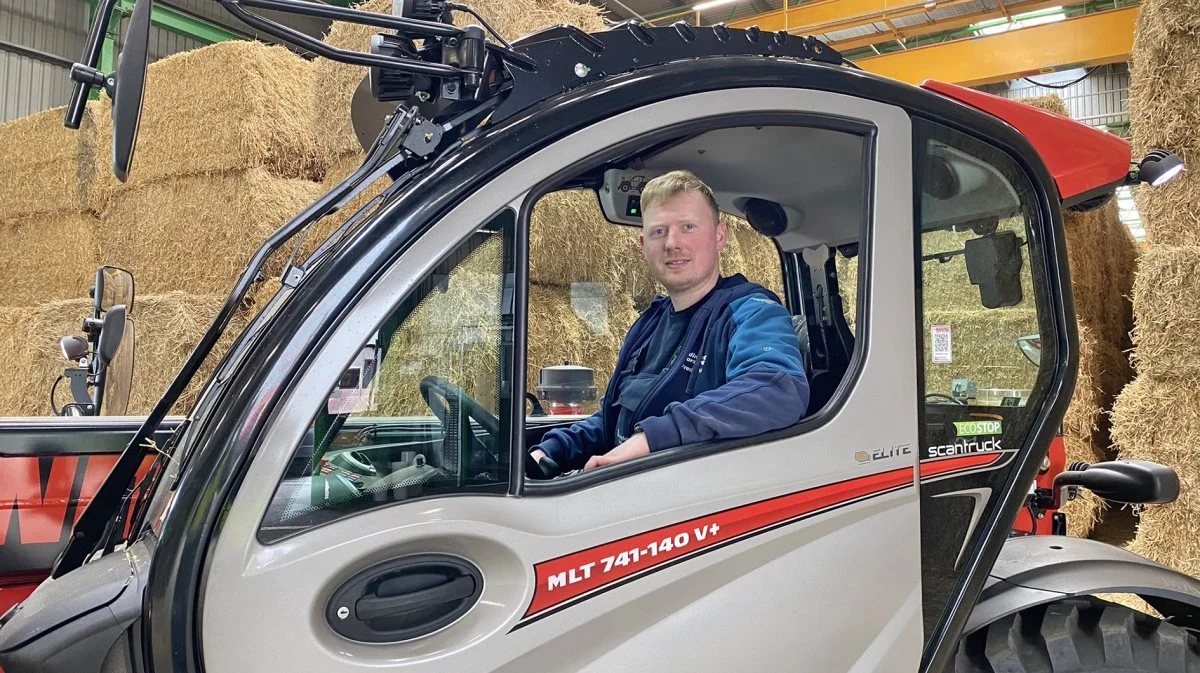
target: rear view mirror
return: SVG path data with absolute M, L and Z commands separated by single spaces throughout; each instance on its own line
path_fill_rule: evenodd
M 116 176 L 122 183 L 127 180 L 132 162 L 141 118 L 148 59 L 152 4 L 152 0 L 136 0 L 123 41 L 118 59 L 112 111 L 113 129 L 113 143 L 112 166 Z
M 96 313 L 99 314 L 118 305 L 124 305 L 127 314 L 132 314 L 134 306 L 135 290 L 135 284 L 133 276 L 129 271 L 113 266 L 105 265 L 97 269 L 93 291 L 95 300 Z
M 1022 300 L 1021 272 L 1023 264 L 1021 253 L 1021 241 L 1014 232 L 1002 232 L 966 241 L 964 247 L 967 271 L 971 283 L 979 286 L 982 304 L 988 309 L 1018 305 Z
M 1054 480 L 1054 492 L 1059 495 L 1065 487 L 1076 486 L 1086 488 L 1102 498 L 1116 502 L 1138 504 L 1164 504 L 1172 502 L 1178 498 L 1180 488 L 1178 476 L 1171 468 L 1150 461 L 1118 460 L 1079 466 L 1084 469 L 1074 469 L 1060 473 Z

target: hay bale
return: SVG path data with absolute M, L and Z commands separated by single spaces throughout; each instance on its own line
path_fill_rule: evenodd
M 567 0 L 526 0 L 522 2 L 506 2 L 502 0 L 481 0 L 470 5 L 496 30 L 510 42 L 541 29 L 564 23 L 576 26 L 588 32 L 598 32 L 606 29 L 601 7 Z M 353 132 L 350 115 L 350 106 L 354 92 L 367 74 L 367 69 L 320 58 L 316 61 L 315 88 L 319 110 L 318 123 L 323 152 L 330 156 L 338 156 L 362 150 Z M 368 51 L 371 36 L 382 31 L 377 28 L 342 22 L 333 22 L 324 42 L 339 48 L 363 52 Z M 393 0 L 369 0 L 356 5 L 361 10 L 391 14 Z M 454 12 L 455 25 L 462 26 L 479 23 L 474 17 L 461 12 Z
M 6 261 L 0 268 L 0 306 L 32 306 L 51 300 L 85 297 L 93 282 L 100 258 L 97 236 L 98 222 L 90 211 L 62 211 L 12 219 L 0 223 L 0 250 Z
M 583 189 L 553 191 L 540 198 L 533 208 L 530 225 L 530 282 L 539 284 L 564 286 L 574 282 L 600 283 L 610 287 L 620 288 L 639 299 L 651 298 L 659 286 L 650 274 L 642 254 L 639 240 L 640 228 L 612 224 L 603 217 L 595 192 Z
M 1189 574 L 1200 574 L 1200 472 L 1200 413 L 1193 401 L 1194 391 L 1193 381 L 1159 381 L 1146 376 L 1140 376 L 1121 393 L 1114 408 L 1113 437 L 1118 444 L 1122 458 L 1148 460 L 1172 467 L 1179 475 L 1181 491 L 1179 499 L 1172 504 L 1142 509 L 1135 539 L 1128 547 L 1131 551 Z
M 1068 260 L 1077 316 L 1081 324 L 1095 332 L 1102 341 L 1122 350 L 1131 348 L 1130 333 L 1133 328 L 1132 305 L 1133 286 L 1139 251 L 1127 227 L 1120 219 L 1116 202 L 1112 201 L 1103 208 L 1085 213 L 1064 212 Z M 1133 377 L 1131 371 L 1125 381 Z
M 784 295 L 782 266 L 779 251 L 773 239 L 757 232 L 743 219 L 732 215 L 722 214 L 728 226 L 730 246 L 737 250 L 737 256 L 722 261 L 722 272 L 726 275 L 741 273 L 749 280 L 759 284 L 772 291 L 783 301 Z
M 1054 94 L 1020 99 L 1020 102 L 1060 116 L 1069 117 L 1069 111 L 1064 101 L 1058 96 Z
M 1135 343 L 1134 362 L 1139 374 L 1162 378 L 1193 378 L 1200 373 L 1200 362 L 1196 349 L 1200 339 L 1200 247 L 1181 247 L 1153 246 L 1141 259 L 1134 287 Z
M 924 328 L 927 335 L 933 325 L 947 325 L 951 327 L 952 363 L 932 363 L 932 340 L 926 337 L 924 362 L 927 391 L 950 394 L 953 379 L 971 379 L 982 389 L 1028 390 L 1036 379 L 1037 369 L 1021 352 L 1015 343 L 1018 337 L 1037 333 L 1036 310 L 1023 308 L 966 311 L 954 309 L 925 311 Z
M 138 296 L 133 314 L 135 337 L 135 363 L 128 415 L 146 415 L 164 392 L 225 301 L 224 296 L 195 296 L 173 291 L 167 294 Z M 80 323 L 91 313 L 92 305 L 88 299 L 51 302 L 34 308 L 0 310 L 0 345 L 15 347 L 21 356 L 14 371 L 16 386 L 0 386 L 0 407 L 6 415 L 48 416 L 53 414 L 49 400 L 49 392 L 55 380 L 68 365 L 59 352 L 58 341 L 61 336 L 80 334 Z M 237 315 L 217 347 L 174 408 L 173 413 L 186 413 L 225 351 L 259 307 L 256 303 Z M 69 401 L 70 394 L 65 381 L 58 388 L 56 403 L 60 406 Z M 13 315 L 21 316 L 22 326 L 15 331 L 10 327 Z
M 100 259 L 128 269 L 134 274 L 139 293 L 153 294 L 181 290 L 193 295 L 226 294 L 265 238 L 317 198 L 321 191 L 319 183 L 275 177 L 260 168 L 226 174 L 169 179 L 126 191 L 113 200 L 100 225 Z M 265 271 L 266 276 L 278 275 L 291 248 L 282 249 Z
M 1136 39 L 1151 44 L 1160 44 L 1170 39 L 1181 36 L 1200 37 L 1200 14 L 1194 0 L 1145 0 L 1140 6 L 1135 35 Z
M 4 376 L 0 378 L 0 416 L 33 416 L 41 400 L 48 399 L 49 385 L 37 378 L 27 363 L 34 361 L 31 346 L 34 342 L 32 319 L 35 309 L 27 307 L 0 307 L 0 353 L 4 353 L 8 363 Z
M 0 219 L 8 220 L 61 211 L 78 212 L 88 208 L 90 187 L 96 174 L 95 149 L 98 139 L 95 105 L 88 105 L 81 126 L 77 131 L 64 127 L 65 107 L 54 108 L 5 123 L 0 125 L 0 166 L 5 167 L 0 179 L 0 199 L 3 209 Z
M 1144 5 L 1140 10 L 1131 63 L 1131 82 L 1129 96 L 1131 119 L 1133 155 L 1136 160 L 1152 149 L 1161 148 L 1177 152 L 1189 167 L 1200 157 L 1200 116 L 1195 102 L 1200 92 L 1200 36 L 1186 30 L 1176 32 L 1164 26 L 1187 26 L 1184 18 L 1196 10 L 1177 0 L 1159 0 Z M 1157 188 L 1141 185 L 1134 191 L 1149 241 L 1153 244 L 1191 246 L 1200 244 L 1200 182 L 1193 171 L 1188 171 L 1165 186 Z
M 263 168 L 280 177 L 319 179 L 325 171 L 325 160 L 318 147 L 313 64 L 281 46 L 269 46 L 261 42 L 240 40 L 223 42 L 170 56 L 149 65 L 141 125 L 129 183 L 119 183 L 108 170 L 102 171 L 93 197 L 94 209 L 102 211 L 115 193 L 168 178 Z M 110 166 L 111 138 L 110 102 L 102 98 L 102 142 L 97 144 L 97 166 Z

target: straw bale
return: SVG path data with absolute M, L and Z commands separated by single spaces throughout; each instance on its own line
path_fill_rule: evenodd
M 774 292 L 782 300 L 784 295 L 782 267 L 779 251 L 772 239 L 757 232 L 743 219 L 726 215 L 725 218 L 729 226 L 731 244 L 736 245 L 740 253 L 740 265 L 735 265 L 735 260 L 730 260 L 728 270 L 722 269 L 728 275 L 741 272 L 749 280 L 759 284 Z
M 1193 0 L 1146 0 L 1140 4 L 1137 25 L 1135 31 L 1135 41 L 1153 44 L 1160 44 L 1170 39 L 1181 36 L 1200 37 L 1200 10 Z
M 1057 95 L 1052 94 L 1048 95 L 1018 99 L 1023 103 L 1060 116 L 1069 116 L 1069 111 L 1064 101 Z
M 59 337 L 80 334 L 82 319 L 92 314 L 91 300 L 78 299 L 52 302 L 29 308 L 0 310 L 0 346 L 19 354 L 13 374 L 0 388 L 0 414 L 46 416 L 53 414 L 49 401 L 49 391 L 55 380 L 69 364 L 62 358 L 58 344 Z M 127 414 L 146 415 L 164 392 L 225 301 L 224 296 L 197 296 L 174 292 L 158 295 L 138 294 L 134 308 L 135 357 L 133 383 Z M 251 304 L 235 317 L 226 333 L 174 410 L 183 414 L 190 407 L 222 355 L 258 308 L 257 304 Z M 66 381 L 59 385 L 55 401 L 60 407 L 71 399 Z
M 496 30 L 510 42 L 541 29 L 564 23 L 574 25 L 588 32 L 599 32 L 607 28 L 602 16 L 603 10 L 597 6 L 568 0 L 525 0 L 521 2 L 498 0 L 480 0 L 470 4 Z M 316 62 L 315 88 L 321 113 L 318 117 L 319 133 L 323 150 L 327 155 L 340 155 L 360 149 L 351 125 L 350 106 L 354 92 L 367 74 L 367 69 L 319 58 Z M 368 52 L 371 36 L 382 31 L 377 28 L 335 21 L 323 41 L 338 48 Z M 356 6 L 361 10 L 391 14 L 393 0 L 369 0 Z M 468 14 L 457 12 L 453 15 L 457 26 L 478 24 L 478 20 Z
M 139 292 L 151 294 L 180 290 L 199 295 L 227 293 L 264 239 L 318 197 L 321 191 L 319 183 L 274 177 L 262 168 L 226 174 L 169 179 L 125 192 L 113 200 L 100 225 L 100 251 L 103 261 L 127 268 L 134 274 Z M 266 276 L 278 275 L 289 248 L 284 247 L 265 271 Z
M 261 167 L 280 177 L 319 179 L 326 168 L 316 142 L 318 108 L 313 102 L 315 65 L 281 46 L 240 40 L 223 42 L 170 56 L 149 65 L 141 124 L 129 183 L 119 183 L 108 169 L 102 172 L 94 198 L 95 209 L 102 210 L 113 193 L 171 177 L 199 175 Z M 108 167 L 111 161 L 111 103 L 103 97 L 102 127 L 104 142 L 97 143 L 97 166 Z
M 1195 102 L 1200 94 L 1200 36 L 1192 34 L 1172 34 L 1158 39 L 1148 38 L 1142 27 L 1147 23 L 1154 23 L 1154 12 L 1143 9 L 1140 13 L 1139 30 L 1132 54 L 1129 105 L 1131 111 L 1133 156 L 1136 160 L 1152 149 L 1165 149 L 1177 152 L 1187 165 L 1193 166 L 1200 157 L 1200 116 Z M 1141 184 L 1134 191 L 1150 244 L 1200 245 L 1200 182 L 1193 169 L 1158 189 Z
M 1165 463 L 1176 468 L 1195 464 L 1200 468 L 1200 405 L 1195 404 L 1195 381 L 1188 379 L 1163 380 L 1139 374 L 1118 396 L 1112 411 L 1112 438 L 1123 459 L 1153 454 L 1170 457 L 1174 461 Z
M 1200 247 L 1181 247 L 1154 246 L 1142 257 L 1134 286 L 1134 308 L 1136 319 L 1134 360 L 1139 373 L 1162 378 L 1192 378 L 1200 374 L 1200 360 L 1197 356 L 1197 346 L 1200 342 Z
M 1076 311 L 1079 322 L 1095 332 L 1099 339 L 1123 350 L 1131 348 L 1130 333 L 1133 328 L 1132 306 L 1133 284 L 1139 253 L 1128 228 L 1120 219 L 1116 202 L 1112 201 L 1103 208 L 1085 213 L 1064 212 L 1068 260 Z M 1131 371 L 1126 379 L 1132 379 Z
M 8 363 L 4 376 L 0 378 L 0 416 L 22 416 L 33 415 L 41 399 L 48 398 L 49 387 L 39 380 L 25 363 L 32 362 L 33 320 L 35 309 L 27 307 L 0 307 L 0 353 L 4 353 Z
M 1139 596 L 1135 594 L 1115 593 L 1097 593 L 1093 595 L 1098 599 L 1126 607 L 1139 612 L 1161 619 L 1163 616 L 1143 599 Z
M 1036 378 L 1037 368 L 1021 352 L 1016 343 L 1017 337 L 1037 333 L 1036 310 L 1021 308 L 967 311 L 955 310 L 925 310 L 924 328 L 927 335 L 932 325 L 949 325 L 952 330 L 952 363 L 932 363 L 931 339 L 925 338 L 926 391 L 950 394 L 952 380 L 961 378 L 974 380 L 979 389 L 1030 389 Z
M 642 254 L 639 241 L 640 228 L 612 224 L 603 217 L 595 192 L 589 190 L 576 189 L 552 192 L 539 199 L 532 210 L 530 228 L 530 281 L 534 283 L 564 286 L 574 282 L 599 283 L 622 289 L 637 298 L 652 297 L 657 290 L 657 283 L 651 275 Z
M 32 306 L 51 300 L 85 297 L 93 282 L 100 258 L 97 240 L 97 220 L 90 211 L 62 211 L 13 219 L 0 223 L 0 252 L 6 261 L 0 268 L 0 305 L 15 306 Z
M 0 166 L 5 167 L 0 177 L 0 203 L 4 204 L 2 218 L 7 220 L 60 211 L 79 212 L 89 207 L 89 189 L 96 172 L 94 149 L 98 139 L 95 105 L 88 105 L 82 123 L 78 131 L 64 127 L 65 107 L 58 107 L 0 124 Z

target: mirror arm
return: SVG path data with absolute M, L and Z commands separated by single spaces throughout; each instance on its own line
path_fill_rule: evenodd
M 218 0 L 226 10 L 242 21 L 269 34 L 307 49 L 320 56 L 348 64 L 402 71 L 437 77 L 458 78 L 470 72 L 454 66 L 352 51 L 333 47 L 306 34 L 247 11 L 240 5 L 245 1 L 248 6 L 252 3 L 269 6 L 280 0 Z M 352 12 L 353 16 L 364 15 L 370 17 L 383 15 L 345 10 Z M 461 31 L 454 27 L 456 35 Z M 282 11 L 291 11 L 285 6 Z M 444 24 L 433 24 L 444 28 Z
M 451 24 L 413 19 L 385 14 L 351 9 L 301 0 L 221 0 L 223 5 L 232 4 L 261 9 L 270 9 L 295 14 L 351 22 L 410 33 L 414 33 L 429 37 L 460 37 L 465 31 Z
M 101 0 L 97 7 L 97 12 L 85 45 L 83 63 L 76 63 L 71 70 L 71 77 L 75 82 L 67 108 L 64 124 L 67 128 L 79 129 L 83 116 L 87 100 L 93 86 L 100 86 L 104 84 L 103 76 L 98 82 L 95 77 L 96 68 L 102 48 L 103 36 L 107 31 L 112 15 L 118 0 Z

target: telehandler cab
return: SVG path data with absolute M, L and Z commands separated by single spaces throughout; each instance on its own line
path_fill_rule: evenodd
M 0 425 L 2 451 L 35 451 L 127 433 L 127 445 L 73 527 L 46 581 L 0 619 L 0 663 L 8 673 L 156 672 L 555 671 L 1200 671 L 1200 582 L 1113 546 L 1059 535 L 1009 536 L 1037 480 L 1072 393 L 1079 354 L 1060 209 L 1097 207 L 1125 183 L 1160 183 L 1180 162 L 1164 152 L 1133 164 L 1126 141 L 1020 104 L 936 81 L 913 87 L 863 72 L 816 39 L 730 28 L 625 24 L 594 34 L 559 25 L 509 43 L 486 26 L 455 27 L 449 16 L 470 8 L 441 0 L 398 1 L 391 16 L 301 0 L 218 0 L 244 22 L 320 55 L 370 69 L 353 106 L 356 129 L 368 149 L 364 165 L 264 242 L 164 396 L 136 429 L 98 418 Z M 550 478 L 525 456 L 547 430 L 579 419 L 526 410 L 530 325 L 544 318 L 532 305 L 530 234 L 538 202 L 561 192 L 588 193 L 611 227 L 640 225 L 640 189 L 654 174 L 691 169 L 712 186 L 721 209 L 749 222 L 751 241 L 767 240 L 782 266 L 782 300 L 795 319 L 813 399 L 799 424 L 757 436 L 677 447 L 613 466 Z M 113 0 L 101 0 L 76 80 L 66 125 L 76 128 L 90 87 L 103 85 L 114 99 L 113 170 L 124 180 L 132 162 L 145 74 L 151 0 L 136 0 L 116 74 L 94 69 Z M 381 179 L 388 186 L 308 256 L 287 266 L 280 290 L 236 340 L 184 419 L 166 416 L 275 252 Z M 1059 473 L 1042 498 L 1053 509 L 1067 488 L 1088 488 L 1114 501 L 1163 504 L 1179 495 L 1173 471 L 1148 462 L 1116 461 Z M 992 365 L 970 362 L 940 306 L 949 297 L 968 302 L 1037 344 L 1039 355 L 1001 381 Z M 380 29 L 368 54 L 332 48 L 251 11 L 269 9 L 371 25 Z M 1096 598 L 1107 591 L 1139 594 L 1164 616 L 1156 619 Z M 996 350 L 1018 347 L 997 328 Z M 947 281 L 937 270 L 953 263 L 963 272 Z M 970 380 L 952 372 L 979 364 Z

